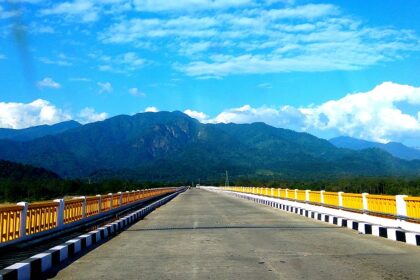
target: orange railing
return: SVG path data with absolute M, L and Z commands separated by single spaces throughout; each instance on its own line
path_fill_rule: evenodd
M 28 235 L 51 229 L 57 226 L 57 210 L 59 203 L 51 201 L 52 202 L 47 202 L 33 203 L 29 204 L 28 209 L 26 215 L 26 234 Z
M 97 196 L 81 197 L 70 199 L 31 203 L 19 203 L 20 205 L 10 205 L 0 206 L 0 244 L 33 234 L 50 230 L 59 227 L 64 224 L 70 224 L 74 222 L 81 221 L 85 218 L 91 217 L 110 210 L 134 203 L 143 199 L 174 192 L 178 189 L 176 188 L 163 188 L 161 189 L 147 190 L 127 192 Z M 22 234 L 20 229 L 27 229 Z
M 97 196 L 91 196 L 86 198 L 86 211 L 85 213 L 86 217 L 89 217 L 97 214 L 100 213 L 99 202 L 99 197 Z
M 83 217 L 83 206 L 84 200 L 83 198 L 79 198 L 77 199 L 65 200 L 64 207 L 64 223 L 67 224 L 76 221 L 81 220 Z
M 101 196 L 101 212 L 105 212 L 110 210 L 111 208 L 112 199 L 112 195 L 105 195 Z
M 6 242 L 15 239 L 19 238 L 20 234 L 19 235 L 20 221 L 20 216 L 24 206 L 14 205 L 8 205 L 0 207 L 0 242 Z

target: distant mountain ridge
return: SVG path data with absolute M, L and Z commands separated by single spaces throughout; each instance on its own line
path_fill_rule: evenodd
M 339 137 L 333 138 L 329 140 L 335 146 L 340 148 L 344 148 L 354 150 L 360 150 L 372 148 L 376 148 L 381 149 L 387 152 L 396 157 L 407 160 L 420 160 L 420 150 L 414 148 L 408 147 L 400 143 L 394 142 L 390 142 L 386 144 L 368 141 L 354 138 L 346 136 L 341 136 Z
M 9 179 L 20 180 L 24 179 L 31 180 L 38 179 L 36 180 L 43 179 L 59 179 L 60 177 L 56 174 L 50 171 L 43 168 L 33 167 L 35 166 L 21 164 L 8 161 L 0 160 L 0 179 Z
M 297 179 L 308 178 L 320 178 L 344 176 L 406 176 L 417 175 L 420 170 L 420 161 L 410 162 L 395 158 L 380 149 L 372 149 L 357 151 L 337 148 L 328 141 L 306 133 L 301 133 L 286 129 L 275 128 L 263 123 L 243 124 L 204 124 L 180 112 L 141 113 L 132 116 L 119 115 L 100 122 L 91 123 L 56 134 L 23 142 L 8 140 L 0 140 L 0 159 L 26 163 L 46 168 L 64 177 L 122 177 L 132 179 L 159 181 L 182 181 L 194 179 L 212 180 L 223 178 L 226 169 L 231 175 L 244 178 Z
M 79 127 L 81 124 L 73 120 L 62 122 L 52 125 L 43 125 L 26 128 L 22 129 L 18 129 L 0 128 L 0 139 L 6 139 L 18 141 L 28 141 L 49 135 L 53 135 L 61 133 L 67 130 Z

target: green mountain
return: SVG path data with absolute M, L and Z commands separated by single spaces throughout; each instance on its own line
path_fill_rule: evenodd
M 90 176 L 96 178 L 120 177 L 141 180 L 164 181 L 182 181 L 194 179 L 213 180 L 223 178 L 226 169 L 232 176 L 244 178 L 297 179 L 351 176 L 412 176 L 420 174 L 420 161 L 407 161 L 395 158 L 389 154 L 378 149 L 355 151 L 337 148 L 329 142 L 306 133 L 300 133 L 290 130 L 272 127 L 263 123 L 243 124 L 203 124 L 180 112 L 160 112 L 158 113 L 143 113 L 132 116 L 122 115 L 102 121 L 81 126 L 55 135 L 51 135 L 25 142 L 6 140 L 0 140 L 0 158 L 44 167 L 66 177 L 83 177 Z
M 329 140 L 334 146 L 341 148 L 345 148 L 355 150 L 360 150 L 372 148 L 376 148 L 381 149 L 387 152 L 396 157 L 407 160 L 420 160 L 420 150 L 414 148 L 408 147 L 400 143 L 394 142 L 390 142 L 385 144 L 381 143 L 367 141 L 350 137 L 344 136 L 333 138 Z
M 0 139 L 7 139 L 19 141 L 27 141 L 42 137 L 48 135 L 53 135 L 61 133 L 67 130 L 81 126 L 81 124 L 75 121 L 71 120 L 51 125 L 43 125 L 31 127 L 23 129 L 16 129 L 0 128 Z
M 26 165 L 12 162 L 3 160 L 0 160 L 0 179 L 22 180 L 47 179 L 59 179 L 60 177 L 56 174 L 43 168 L 35 167 L 30 165 Z

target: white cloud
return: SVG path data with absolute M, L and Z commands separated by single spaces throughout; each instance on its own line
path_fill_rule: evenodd
M 37 86 L 42 89 L 43 88 L 48 88 L 57 89 L 61 88 L 61 85 L 57 82 L 53 80 L 53 79 L 49 77 L 45 77 L 43 80 L 39 81 L 38 80 Z
M 298 108 L 286 105 L 279 108 L 260 107 L 255 109 L 248 104 L 238 108 L 227 109 L 211 119 L 205 118 L 204 122 L 219 123 L 242 123 L 263 122 L 278 127 L 288 128 L 300 131 L 307 131 L 320 136 L 328 136 L 346 135 L 367 140 L 382 142 L 394 141 L 401 142 L 413 140 L 419 144 L 420 134 L 420 87 L 416 87 L 389 82 L 385 82 L 369 91 L 349 94 L 339 100 L 332 100 L 316 106 L 302 107 Z M 417 106 L 418 112 L 414 113 L 404 112 L 404 105 Z
M 209 120 L 208 122 L 215 123 L 241 123 L 264 122 L 270 125 L 278 127 L 286 127 L 292 129 L 301 130 L 304 123 L 304 117 L 301 112 L 297 109 L 291 106 L 284 106 L 278 109 L 274 108 L 264 107 L 257 108 L 253 108 L 249 105 L 244 105 L 244 106 L 237 108 L 230 109 L 226 110 L 219 114 L 214 118 Z
M 98 113 L 92 108 L 87 107 L 83 109 L 75 116 L 57 107 L 46 100 L 38 99 L 30 103 L 0 102 L 0 127 L 5 128 L 20 129 L 40 125 L 51 125 L 57 123 L 74 119 L 82 123 L 94 122 L 103 120 L 107 118 L 108 114 L 104 112 Z
M 193 110 L 188 109 L 184 111 L 184 113 L 191 117 L 196 119 L 200 121 L 201 122 L 208 122 L 208 120 L 209 116 L 202 112 L 195 111 Z
M 100 88 L 99 91 L 100 94 L 105 93 L 111 93 L 113 90 L 112 84 L 109 82 L 98 82 L 97 84 L 99 87 Z
M 38 60 L 43 63 L 46 64 L 62 66 L 72 66 L 72 64 L 68 58 L 64 54 L 60 54 L 55 58 L 51 59 L 46 57 L 39 57 Z
M 92 80 L 88 78 L 84 77 L 72 77 L 74 78 L 69 78 L 70 81 L 83 82 L 91 82 Z
M 153 106 L 151 106 L 146 108 L 145 108 L 144 112 L 151 112 L 156 113 L 154 112 L 159 112 L 158 108 Z
M 328 130 L 335 130 L 342 134 L 348 135 L 364 139 L 382 142 L 394 141 L 404 139 L 405 137 L 420 136 L 420 121 L 418 117 L 402 111 L 400 107 L 406 104 L 418 106 L 420 112 L 420 87 L 396 84 L 391 82 L 387 82 L 375 87 L 372 91 L 350 94 L 338 100 L 332 100 L 318 106 L 299 109 L 305 115 L 306 128 L 319 130 L 323 131 Z
M 254 1 L 223 1 L 226 6 L 239 4 L 239 8 L 215 11 L 210 7 L 219 5 L 222 1 L 187 0 L 183 1 L 164 1 L 165 4 L 158 5 L 153 1 L 138 1 L 136 5 L 146 11 L 153 8 L 157 10 L 175 10 L 179 9 L 180 13 L 166 13 L 162 16 L 156 16 L 125 18 L 117 21 L 98 36 L 104 43 L 137 45 L 146 43 L 151 48 L 166 54 L 176 53 L 187 58 L 187 60 L 181 58 L 172 66 L 187 75 L 199 78 L 220 77 L 237 74 L 251 74 L 293 72 L 301 71 L 310 72 L 333 71 L 337 70 L 348 71 L 363 69 L 379 63 L 402 59 L 409 54 L 420 50 L 420 41 L 415 31 L 385 27 L 372 27 L 350 15 L 346 15 L 338 6 L 329 4 L 311 4 L 280 7 L 266 2 Z M 187 13 L 187 5 L 209 9 L 204 13 Z
M 87 123 L 101 121 L 106 119 L 107 117 L 108 119 L 108 114 L 104 112 L 100 113 L 97 113 L 93 108 L 87 107 L 83 109 L 82 109 L 77 116 L 77 120 L 82 123 Z
M 134 0 L 133 2 L 137 10 L 142 12 L 146 11 L 151 12 L 174 11 L 179 11 L 183 12 L 188 11 L 204 10 L 213 9 L 224 9 L 234 7 L 238 7 L 248 5 L 255 1 L 249 0 L 178 0 L 174 1 L 162 0 Z
M 126 73 L 134 71 L 139 69 L 145 65 L 146 60 L 141 58 L 134 52 L 128 52 L 117 55 L 113 57 L 99 53 L 99 54 L 96 53 L 90 54 L 90 57 L 96 59 L 100 62 L 99 69 L 101 71 L 105 71 L 117 73 Z
M 41 15 L 49 15 L 64 16 L 68 19 L 73 20 L 80 20 L 84 22 L 93 22 L 98 20 L 100 9 L 95 5 L 94 1 L 86 0 L 75 0 L 75 1 L 59 3 L 50 8 L 41 10 Z
M 256 86 L 263 89 L 271 89 L 272 87 L 273 86 L 269 83 L 261 83 Z
M 63 121 L 69 120 L 71 119 L 71 115 L 56 107 L 49 102 L 41 99 L 38 99 L 30 103 L 12 103 L 0 102 L 0 127 L 18 129 L 33 126 L 45 124 L 52 124 Z
M 133 95 L 134 96 L 139 96 L 144 97 L 146 96 L 145 93 L 141 92 L 139 89 L 134 87 L 135 88 L 130 88 L 129 90 L 129 94 Z
M 5 10 L 1 5 L 0 7 L 0 19 L 8 19 L 13 17 L 18 16 L 21 14 L 21 11 L 17 10 Z

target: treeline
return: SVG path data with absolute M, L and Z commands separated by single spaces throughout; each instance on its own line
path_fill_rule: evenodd
M 403 194 L 415 196 L 420 196 L 420 178 L 409 178 L 387 177 L 382 177 L 378 178 L 372 177 L 358 177 L 356 178 L 337 178 L 321 180 L 311 180 L 301 181 L 297 180 L 293 181 L 267 181 L 251 179 L 239 179 L 232 181 L 231 185 L 246 186 L 281 188 L 319 190 L 332 191 L 336 192 L 341 191 L 351 193 L 361 193 L 366 192 L 372 194 L 387 194 L 392 195 Z M 220 186 L 225 183 L 219 182 Z
M 118 179 L 110 179 L 91 182 L 90 178 L 74 180 L 69 180 L 63 179 L 53 172 L 45 169 L 23 164 L 16 163 L 8 161 L 0 160 L 0 203 L 14 203 L 20 201 L 25 201 L 29 202 L 47 200 L 65 197 L 114 193 L 121 191 L 130 191 L 140 189 L 173 186 L 178 186 L 182 185 L 181 183 L 171 184 L 163 182 L 141 182 Z
M 0 203 L 14 203 L 20 201 L 29 201 L 27 202 L 48 200 L 52 199 L 82 195 L 91 195 L 113 193 L 120 191 L 129 191 L 148 188 L 152 188 L 172 186 L 179 186 L 183 184 L 172 184 L 152 182 L 133 182 L 115 179 L 92 183 L 87 180 L 40 179 L 8 179 L 0 178 Z
M 20 201 L 39 201 L 67 197 L 82 195 L 91 195 L 113 193 L 120 191 L 129 191 L 148 188 L 174 186 L 173 184 L 169 185 L 165 183 L 149 182 L 133 182 L 115 179 L 101 182 L 89 183 L 89 180 L 74 180 L 52 179 L 46 179 L 34 180 L 22 179 L 18 180 L 12 179 L 0 179 L 0 203 L 12 203 Z

